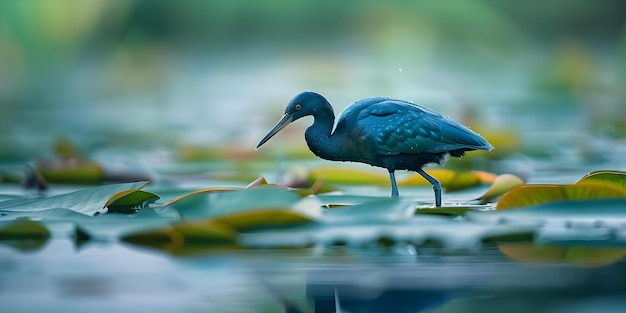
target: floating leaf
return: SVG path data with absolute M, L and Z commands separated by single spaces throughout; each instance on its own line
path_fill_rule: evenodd
M 247 189 L 261 186 L 268 185 L 268 183 L 265 177 L 261 176 L 249 183 L 245 188 Z
M 328 184 L 322 179 L 317 179 L 315 180 L 310 182 L 309 186 L 305 188 L 302 188 L 298 189 L 298 194 L 302 197 L 303 197 L 315 194 L 319 194 L 328 193 L 336 191 L 336 188 Z
M 70 210 L 90 216 L 92 216 L 98 213 L 103 213 L 107 212 L 105 205 L 110 198 L 121 191 L 138 189 L 144 186 L 148 182 L 131 183 L 108 185 L 101 186 L 84 189 L 69 193 L 41 199 L 27 199 L 21 198 L 0 202 L 0 212 L 31 212 L 61 208 Z
M 456 174 L 457 173 L 453 171 L 448 169 L 439 168 L 435 169 L 426 170 L 426 174 L 427 173 L 438 180 L 442 185 L 446 184 L 451 181 Z M 424 178 L 418 174 L 413 174 L 403 180 L 399 180 L 397 184 L 400 186 L 430 186 L 431 184 Z
M 26 219 L 19 219 L 4 226 L 0 226 L 0 242 L 24 251 L 32 251 L 41 248 L 47 241 L 50 236 L 50 232 L 42 223 Z
M 595 171 L 588 174 L 581 178 L 577 183 L 597 182 L 601 183 L 605 183 L 622 189 L 626 191 L 626 172 L 621 171 L 603 170 Z
M 352 222 L 375 221 L 393 221 L 406 220 L 410 218 L 414 215 L 416 204 L 414 201 L 409 201 L 390 198 L 378 200 L 356 205 L 341 207 L 326 211 L 322 220 L 325 222 Z
M 98 184 L 102 182 L 105 173 L 102 167 L 97 163 L 91 161 L 76 159 L 63 159 L 61 160 L 40 160 L 37 164 L 36 169 L 49 183 L 72 184 Z
M 470 188 L 477 186 L 481 184 L 481 179 L 476 173 L 472 172 L 457 172 L 452 178 L 451 180 L 442 185 L 443 191 L 450 192 L 462 190 Z
M 444 190 L 448 192 L 462 190 L 480 185 L 485 175 L 478 172 L 457 172 L 446 169 L 439 168 L 425 171 L 438 180 L 439 180 Z M 431 184 L 419 174 L 413 174 L 407 178 L 398 182 L 398 186 L 430 186 Z
M 563 262 L 585 267 L 593 267 L 602 266 L 614 263 L 626 257 L 626 249 L 622 248 L 593 247 L 591 246 L 576 246 L 566 247 L 528 243 L 514 243 L 510 242 L 504 243 L 501 242 L 496 244 L 503 253 L 512 259 L 525 262 L 558 263 L 563 263 Z
M 218 219 L 236 228 L 244 228 L 275 224 L 275 225 L 296 223 L 317 219 L 321 214 L 321 204 L 314 198 L 304 198 L 309 200 L 305 201 L 294 191 L 274 186 L 264 186 L 244 190 L 238 189 L 212 188 L 191 192 L 159 206 L 169 205 L 178 210 L 185 219 L 205 219 L 209 218 Z
M 469 211 L 477 211 L 488 207 L 480 205 L 472 206 L 463 205 L 461 206 L 449 206 L 426 208 L 419 208 L 414 212 L 417 214 L 425 214 L 446 215 L 463 215 Z
M 248 211 L 216 218 L 215 221 L 228 225 L 237 230 L 243 230 L 257 228 L 274 228 L 308 223 L 317 220 L 319 215 L 308 213 L 319 208 L 319 202 L 311 198 L 302 200 L 301 204 L 297 205 L 293 208 L 269 208 L 261 210 Z
M 210 187 L 189 192 L 168 201 L 164 203 L 158 203 L 151 206 L 154 208 L 169 206 L 179 207 L 179 208 L 191 206 L 197 206 L 206 203 L 206 195 L 211 193 L 220 192 L 242 190 L 241 188 L 233 187 Z
M 389 176 L 382 171 L 377 171 L 351 167 L 319 167 L 311 170 L 310 174 L 314 180 L 322 179 L 325 183 L 344 184 L 352 184 L 356 185 L 361 184 L 389 184 Z
M 271 188 L 258 188 L 213 195 L 206 216 L 231 226 L 237 230 L 252 228 L 286 226 L 314 221 L 320 219 L 322 212 L 321 205 L 317 199 L 309 197 L 302 199 L 294 192 L 279 188 Z
M 493 184 L 496 180 L 499 175 L 494 174 L 494 173 L 484 171 L 480 171 L 474 170 L 476 171 L 470 171 L 473 173 L 477 176 L 478 176 L 482 184 Z
M 589 183 L 581 183 L 570 185 L 551 185 L 547 184 L 525 185 L 516 188 L 503 195 L 496 205 L 496 209 L 500 210 L 528 206 L 533 206 L 555 201 L 566 200 L 573 200 L 596 199 L 626 197 L 626 191 L 603 183 Z
M 448 249 L 467 249 L 474 250 L 480 247 L 484 241 L 488 241 L 492 238 L 502 238 L 506 236 L 527 237 L 533 233 L 536 227 L 528 225 L 494 225 L 471 223 L 464 223 L 439 216 L 423 215 L 401 220 L 379 220 L 367 219 L 359 220 L 357 215 L 353 221 L 345 220 L 330 220 L 330 222 L 309 224 L 287 229 L 269 229 L 245 231 L 239 234 L 239 242 L 241 246 L 258 248 L 279 247 L 291 247 L 296 248 L 317 245 L 327 246 L 342 245 L 361 247 L 365 246 L 378 245 L 382 242 L 391 244 L 404 243 L 410 243 L 419 246 L 435 242 Z
M 520 223 L 524 224 L 545 225 L 549 223 L 556 223 L 557 225 L 572 224 L 592 225 L 594 227 L 600 227 L 596 225 L 602 225 L 603 227 L 616 228 L 622 227 L 620 223 L 626 223 L 626 198 L 609 198 L 607 199 L 575 200 L 571 200 L 547 202 L 537 205 L 518 208 L 514 210 L 499 210 L 480 212 L 467 212 L 465 216 L 470 220 L 485 223 L 491 223 L 495 224 L 502 223 L 515 224 Z
M 335 194 L 321 194 L 316 196 L 324 207 L 342 207 L 344 206 L 361 204 L 379 200 L 387 200 L 390 198 L 387 196 L 373 196 L 357 195 Z
M 232 247 L 236 245 L 236 232 L 230 227 L 221 223 L 213 221 L 191 222 L 190 221 L 172 225 L 162 229 L 152 230 L 133 233 L 122 236 L 122 241 L 136 245 L 145 246 L 170 252 L 179 254 L 218 248 Z
M 521 186 L 525 183 L 523 179 L 518 176 L 511 174 L 502 174 L 497 176 L 492 184 L 489 188 L 484 194 L 477 198 L 480 204 L 484 204 L 492 202 L 505 193 L 517 187 Z
M 117 213 L 134 213 L 138 211 L 143 208 L 146 203 L 150 203 L 156 201 L 161 197 L 153 193 L 141 190 L 127 190 L 118 193 L 110 198 L 104 206 L 108 208 L 108 212 Z

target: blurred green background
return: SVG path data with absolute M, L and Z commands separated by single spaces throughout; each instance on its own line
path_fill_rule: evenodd
M 405 99 L 431 107 L 488 133 L 511 132 L 521 137 L 522 146 L 535 151 L 574 146 L 576 153 L 606 154 L 602 142 L 621 143 L 626 133 L 626 2 L 582 0 L 530 1 L 501 0 L 429 1 L 272 1 L 58 0 L 4 0 L 0 2 L 0 158 L 31 159 L 49 153 L 56 138 L 67 138 L 89 151 L 112 147 L 139 149 L 175 149 L 183 145 L 214 146 L 228 144 L 252 151 L 259 138 L 273 125 L 292 96 L 303 90 L 315 90 L 325 95 L 340 110 L 359 98 L 382 95 Z M 290 128 L 294 139 L 302 142 L 300 131 L 307 123 Z

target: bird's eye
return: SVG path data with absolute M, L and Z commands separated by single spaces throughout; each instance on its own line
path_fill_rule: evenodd
M 296 104 L 295 107 L 296 110 L 300 110 L 301 109 L 301 105 L 300 104 Z

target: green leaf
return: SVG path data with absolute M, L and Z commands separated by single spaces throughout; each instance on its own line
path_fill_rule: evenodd
M 0 202 L 0 212 L 33 212 L 60 208 L 67 209 L 90 216 L 100 213 L 107 213 L 105 205 L 110 198 L 120 192 L 125 190 L 142 188 L 148 182 L 137 182 L 133 183 L 129 183 L 99 186 L 80 190 L 69 193 L 41 199 L 27 199 L 21 198 Z
M 229 226 L 218 222 L 212 221 L 192 222 L 189 221 L 158 229 L 131 233 L 126 235 L 122 236 L 121 240 L 135 245 L 144 246 L 166 251 L 173 254 L 188 254 L 196 252 L 203 252 L 211 249 L 226 248 L 231 248 L 236 246 L 236 232 Z
M 489 188 L 484 194 L 477 198 L 480 204 L 484 204 L 492 202 L 505 193 L 517 187 L 524 185 L 524 180 L 518 176 L 511 174 L 501 174 L 496 177 L 495 180 Z
M 389 177 L 385 172 L 358 168 L 354 167 L 347 167 L 329 166 L 327 167 L 319 167 L 311 170 L 310 174 L 313 178 L 313 180 L 322 180 L 326 183 L 337 184 L 350 184 L 354 185 L 363 184 L 376 184 L 380 185 L 385 184 L 389 184 Z
M 97 163 L 90 161 L 76 159 L 71 161 L 65 160 L 40 160 L 37 165 L 37 170 L 49 183 L 72 184 L 85 184 L 92 185 L 101 183 L 105 174 L 103 168 Z
M 151 203 L 159 199 L 160 197 L 153 193 L 141 190 L 127 190 L 119 193 L 113 196 L 109 200 L 104 206 L 108 208 L 108 212 L 115 213 L 134 213 L 142 209 L 146 204 Z
M 379 200 L 385 200 L 390 198 L 387 196 L 371 196 L 357 195 L 335 194 L 321 194 L 316 196 L 325 207 L 340 207 L 350 205 L 356 205 Z
M 575 200 L 596 199 L 611 198 L 626 197 L 626 191 L 603 183 L 596 183 L 587 182 L 570 185 L 551 185 L 547 184 L 525 185 L 516 188 L 503 195 L 496 205 L 496 209 L 500 210 L 520 207 L 541 205 L 545 203 L 563 200 Z
M 438 180 L 445 191 L 450 192 L 466 189 L 480 185 L 485 180 L 491 180 L 489 173 L 476 171 L 464 172 L 456 172 L 451 170 L 440 168 L 435 169 L 427 170 L 426 172 Z M 398 186 L 430 186 L 431 184 L 419 174 L 413 174 L 407 178 L 398 182 Z
M 312 197 L 300 198 L 296 192 L 274 187 L 264 187 L 224 193 L 213 194 L 206 212 L 206 217 L 214 219 L 239 230 L 259 227 L 286 226 L 318 220 L 322 213 L 321 205 L 317 199 Z
M 210 187 L 189 192 L 174 198 L 164 203 L 157 203 L 151 206 L 154 208 L 158 208 L 162 207 L 171 206 L 181 211 L 185 211 L 186 216 L 191 207 L 192 208 L 203 207 L 207 205 L 208 197 L 211 193 L 227 192 L 239 190 L 243 190 L 241 188 L 229 187 Z
M 523 207 L 513 210 L 500 210 L 480 212 L 468 212 L 464 215 L 470 220 L 483 223 L 504 223 L 513 224 L 520 223 L 540 225 L 544 225 L 548 223 L 555 223 L 562 224 L 567 223 L 571 224 L 582 223 L 586 225 L 603 225 L 607 227 L 611 227 L 618 228 L 622 227 L 620 223 L 626 223 L 626 198 L 608 198 L 606 199 L 574 200 L 558 201 L 544 203 L 532 206 Z
M 409 201 L 390 198 L 368 202 L 362 204 L 330 209 L 326 210 L 321 221 L 328 222 L 346 222 L 351 223 L 369 221 L 397 221 L 410 219 L 413 215 L 417 204 L 413 201 Z
M 599 171 L 595 171 L 588 174 L 581 178 L 577 183 L 578 184 L 580 183 L 595 182 L 608 184 L 626 191 L 626 172 L 621 171 L 605 170 L 601 170 Z
M 478 186 L 482 183 L 481 182 L 480 177 L 476 174 L 472 172 L 457 172 L 451 180 L 442 185 L 443 191 L 450 192 L 462 190 Z
M 623 259 L 626 257 L 626 249 L 622 248 L 592 247 L 594 246 L 572 246 L 568 247 L 528 243 L 515 243 L 511 242 L 505 243 L 497 243 L 498 248 L 511 259 L 525 262 L 548 263 L 556 263 L 558 264 L 567 263 L 583 267 L 596 267 L 611 264 Z
M 444 186 L 453 179 L 456 174 L 457 173 L 449 169 L 439 168 L 434 169 L 426 170 L 427 173 L 438 180 Z M 397 184 L 400 186 L 429 186 L 431 185 L 425 178 L 418 174 L 413 174 L 403 180 L 399 180 Z
M 480 205 L 471 206 L 465 205 L 461 205 L 457 206 L 447 206 L 439 207 L 419 208 L 414 212 L 417 214 L 425 214 L 446 215 L 463 215 L 467 212 L 482 210 L 488 209 L 488 206 Z
M 0 242 L 11 246 L 17 249 L 25 251 L 31 251 L 39 249 L 46 243 L 50 236 L 50 232 L 42 223 L 25 219 L 20 219 L 4 225 L 0 224 Z

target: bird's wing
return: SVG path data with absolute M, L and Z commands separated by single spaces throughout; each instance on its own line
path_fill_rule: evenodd
M 361 112 L 359 122 L 360 126 L 374 142 L 377 153 L 385 155 L 393 155 L 403 153 L 411 154 L 420 153 L 437 153 L 467 148 L 472 149 L 486 149 L 488 144 L 484 139 L 467 128 L 429 109 L 425 110 L 421 107 L 399 105 L 395 102 L 382 102 L 371 106 Z

